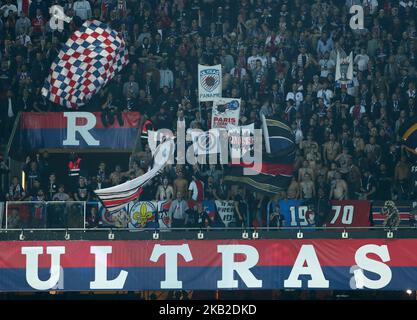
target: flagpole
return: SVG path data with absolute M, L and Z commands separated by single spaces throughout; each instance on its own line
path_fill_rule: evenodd
M 201 120 L 202 118 L 202 114 L 201 103 L 199 93 L 198 95 L 198 102 L 200 117 Z

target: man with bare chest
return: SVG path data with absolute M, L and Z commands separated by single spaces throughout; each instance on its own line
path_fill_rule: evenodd
M 110 174 L 110 181 L 112 186 L 114 186 L 120 184 L 122 179 L 122 174 L 120 165 L 116 165 L 115 170 L 115 171 Z
M 341 175 L 338 171 L 335 175 L 335 179 L 331 181 L 330 199 L 341 200 L 347 199 L 348 195 L 348 187 L 346 182 L 342 179 L 341 180 Z
M 315 186 L 311 176 L 308 172 L 304 176 L 303 180 L 300 184 L 301 198 L 304 199 L 309 200 L 315 197 Z
M 310 153 L 313 152 L 317 152 L 319 151 L 319 147 L 317 143 L 318 142 L 313 141 L 313 137 L 312 134 L 308 134 L 307 138 L 308 139 L 301 142 L 301 146 L 300 146 L 303 151 L 304 155 L 305 156 Z
M 336 157 L 335 161 L 339 166 L 340 169 L 339 170 L 343 175 L 347 174 L 349 171 L 349 164 L 352 157 L 349 155 L 348 150 L 347 148 L 343 148 L 343 152 Z
M 174 194 L 181 193 L 181 194 L 184 198 L 187 194 L 188 184 L 188 182 L 184 177 L 183 171 L 180 168 L 177 172 L 177 177 L 174 181 Z
M 323 157 L 326 164 L 335 160 L 337 156 L 340 152 L 340 144 L 337 142 L 334 134 L 330 134 L 329 139 L 329 141 L 324 144 L 323 153 Z
M 293 177 L 293 178 L 290 185 L 287 190 L 287 198 L 290 199 L 298 199 L 299 195 L 299 185 L 295 177 Z
M 309 166 L 309 162 L 306 160 L 303 161 L 303 166 L 299 169 L 298 174 L 298 180 L 299 182 L 303 181 L 305 175 L 308 174 L 314 179 L 314 173 L 313 169 Z

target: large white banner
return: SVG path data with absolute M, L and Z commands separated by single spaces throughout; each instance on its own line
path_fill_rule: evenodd
M 218 214 L 225 226 L 226 227 L 228 227 L 230 223 L 231 223 L 235 222 L 234 213 L 234 202 L 232 201 L 227 201 L 217 200 L 215 201 L 216 205 Z
M 238 126 L 239 120 L 241 99 L 231 98 L 216 98 L 213 100 L 212 117 L 211 128 L 222 128 L 226 129 L 228 125 Z
M 198 72 L 199 94 L 199 101 L 213 101 L 214 98 L 220 98 L 222 95 L 222 74 L 221 65 L 209 66 L 198 65 Z

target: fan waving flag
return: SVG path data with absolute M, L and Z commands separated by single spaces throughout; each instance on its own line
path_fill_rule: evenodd
M 175 145 L 172 138 L 160 144 L 155 151 L 153 168 L 143 175 L 119 185 L 104 189 L 96 190 L 94 192 L 110 214 L 120 210 L 130 202 L 135 200 L 141 194 L 143 186 L 152 179 L 161 173 L 168 161 L 171 160 L 175 150 Z
M 49 75 L 42 90 L 42 94 L 53 102 L 69 108 L 74 108 L 85 105 L 91 98 L 95 94 L 125 66 L 128 62 L 128 51 L 122 35 L 113 30 L 103 23 L 96 20 L 91 20 L 85 22 L 78 31 L 74 32 L 65 44 L 59 53 L 58 56 L 51 66 Z

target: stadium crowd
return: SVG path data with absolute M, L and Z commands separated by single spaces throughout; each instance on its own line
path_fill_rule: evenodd
M 87 19 L 93 18 L 105 22 L 122 33 L 129 49 L 129 64 L 80 111 L 102 111 L 104 125 L 110 125 L 116 120 L 122 125 L 121 112 L 137 111 L 148 116 L 147 128 L 168 128 L 174 131 L 178 121 L 185 121 L 187 127 L 210 129 L 210 103 L 202 103 L 200 114 L 197 96 L 197 66 L 221 64 L 223 76 L 223 97 L 242 98 L 240 124 L 259 123 L 261 114 L 288 121 L 295 135 L 298 148 L 293 181 L 287 190 L 274 198 L 326 199 L 413 200 L 417 194 L 417 173 L 413 166 L 414 160 L 401 146 L 398 132 L 404 121 L 416 115 L 417 53 L 417 1 L 389 0 L 315 0 L 162 0 L 149 1 L 86 0 L 26 1 L 0 0 L 0 121 L 2 142 L 6 144 L 18 112 L 64 111 L 63 107 L 50 103 L 40 93 L 50 65 L 57 55 L 63 42 Z M 145 144 L 143 150 L 134 155 L 128 169 L 118 165 L 111 169 L 103 160 L 95 172 L 83 173 L 81 160 L 81 170 L 64 181 L 58 181 L 48 165 L 49 153 L 28 157 L 25 164 L 27 183 L 24 191 L 17 177 L 13 178 L 4 198 L 8 200 L 94 200 L 93 189 L 114 185 L 145 173 L 151 160 L 150 148 Z M 221 165 L 167 166 L 163 175 L 144 188 L 141 199 L 174 200 L 181 203 L 183 198 L 199 201 L 206 199 L 227 199 L 236 201 L 236 218 L 243 219 L 242 209 L 257 212 L 264 210 L 269 199 L 223 183 L 223 169 Z M 354 59 L 353 86 L 338 88 L 335 84 L 336 56 L 347 57 L 352 51 Z M 48 7 L 59 3 L 72 20 L 62 32 L 51 30 Z M 349 25 L 351 5 L 363 5 L 365 30 L 352 30 Z M 77 155 L 71 155 L 68 163 L 61 164 L 70 172 L 77 160 Z

